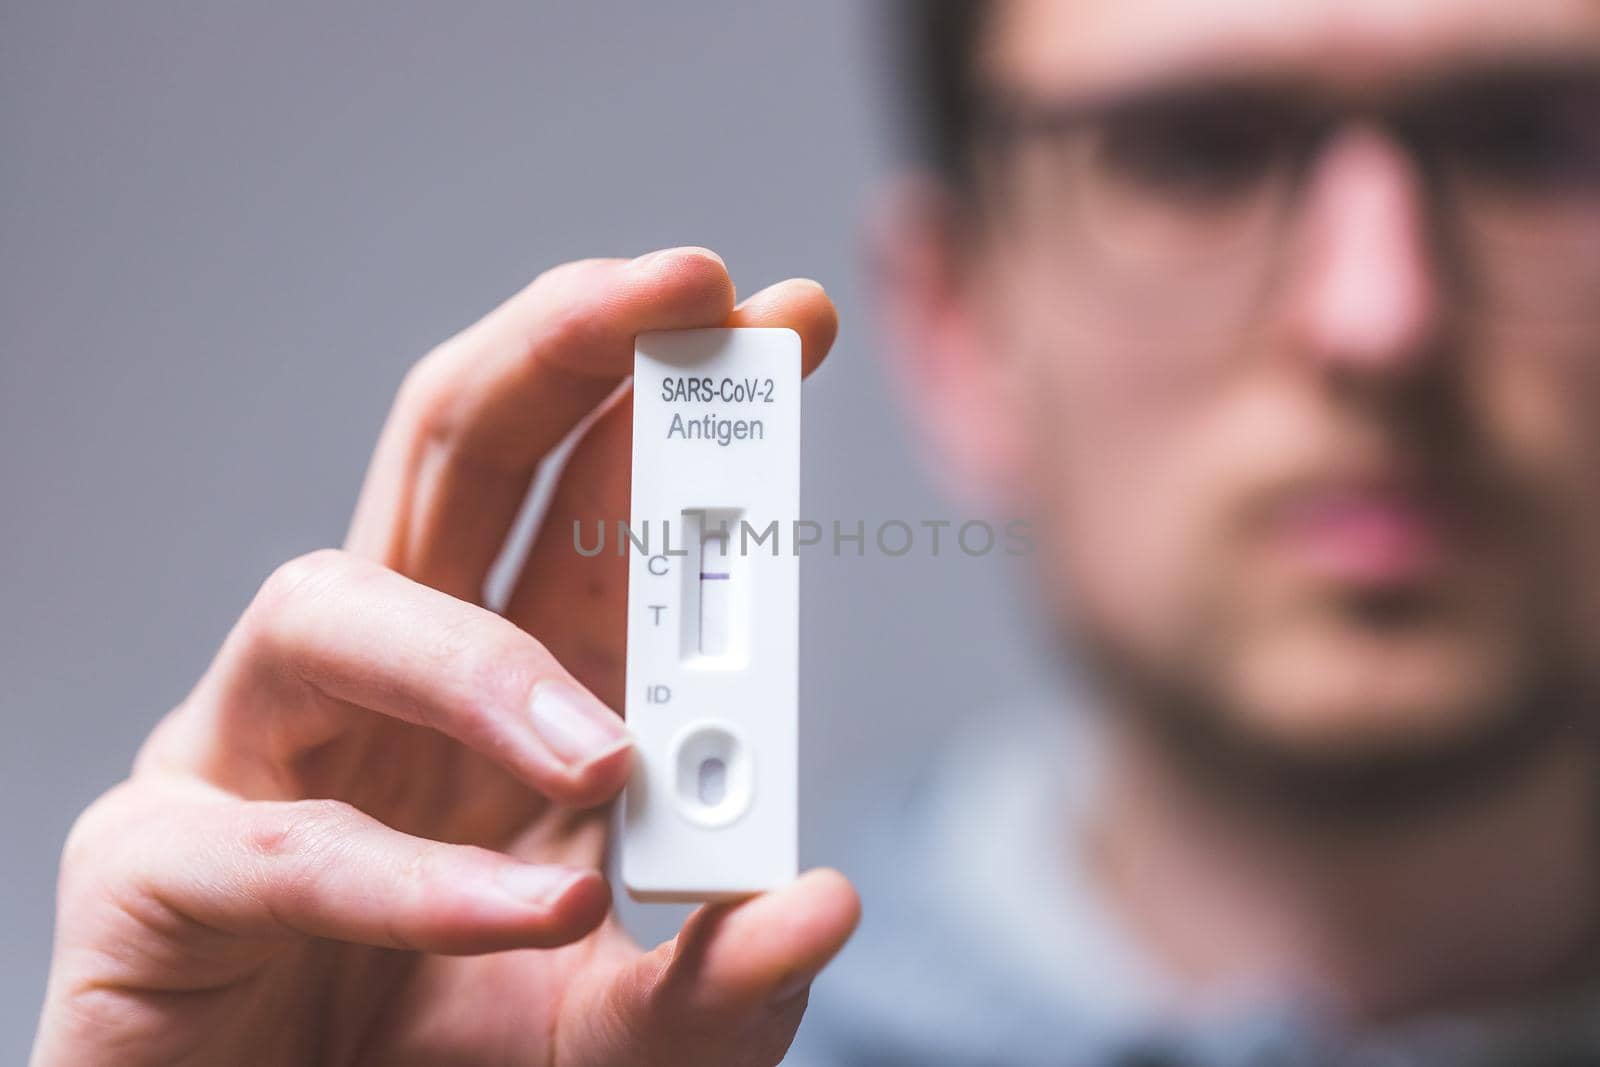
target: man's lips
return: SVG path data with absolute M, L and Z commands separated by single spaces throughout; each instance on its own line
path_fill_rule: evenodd
M 1459 509 L 1449 506 L 1436 494 L 1393 485 L 1355 484 L 1297 491 L 1280 500 L 1272 510 L 1269 525 L 1271 546 L 1293 563 L 1331 581 L 1366 586 L 1385 586 L 1418 582 L 1440 569 L 1463 533 Z

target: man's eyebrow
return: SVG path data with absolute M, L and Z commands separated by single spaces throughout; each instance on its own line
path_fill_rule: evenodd
M 1282 100 L 1319 95 L 1316 80 L 1275 71 L 1257 75 L 1221 71 L 1204 73 L 1187 72 L 1149 78 L 1113 87 L 1100 87 L 1044 93 L 994 81 L 978 86 L 978 98 L 988 107 L 999 111 L 1018 109 L 1033 112 L 1055 112 L 1063 115 L 1191 107 L 1197 104 Z
M 991 77 L 977 86 L 981 114 L 1025 113 L 1045 118 L 1114 113 L 1121 111 L 1155 111 L 1213 105 L 1306 102 L 1331 104 L 1363 97 L 1380 98 L 1415 92 L 1425 94 L 1467 88 L 1490 87 L 1519 82 L 1559 82 L 1564 79 L 1600 77 L 1600 51 L 1580 48 L 1549 49 L 1460 56 L 1391 75 L 1375 85 L 1342 86 L 1313 72 L 1268 65 L 1257 72 L 1236 69 L 1181 70 L 1154 74 L 1118 85 L 1038 92 Z

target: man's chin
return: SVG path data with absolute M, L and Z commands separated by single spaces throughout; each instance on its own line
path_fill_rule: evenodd
M 1365 756 L 1383 752 L 1448 748 L 1466 738 L 1499 730 L 1498 721 L 1521 713 L 1531 686 L 1527 664 L 1511 651 L 1512 642 L 1461 641 L 1448 634 L 1385 634 L 1357 628 L 1315 625 L 1285 628 L 1264 638 L 1228 666 L 1217 683 L 1222 705 L 1241 730 L 1264 737 L 1277 746 L 1336 756 L 1343 751 Z
M 1562 656 L 1515 655 L 1516 642 L 1464 642 L 1443 636 L 1319 632 L 1312 627 L 1300 634 L 1284 629 L 1223 668 L 1215 659 L 1208 682 L 1203 671 L 1186 671 L 1187 682 L 1169 680 L 1139 703 L 1176 760 L 1218 790 L 1266 795 L 1276 807 L 1334 819 L 1393 818 L 1496 785 L 1561 736 L 1575 720 L 1579 681 L 1560 669 Z

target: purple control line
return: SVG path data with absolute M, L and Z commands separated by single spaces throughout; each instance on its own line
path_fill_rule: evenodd
M 701 580 L 728 580 L 731 575 L 727 572 L 708 572 L 702 571 L 699 576 Z

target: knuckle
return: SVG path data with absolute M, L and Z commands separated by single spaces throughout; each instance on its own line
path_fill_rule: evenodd
M 441 621 L 434 638 L 434 652 L 441 669 L 440 678 L 449 678 L 453 698 L 451 716 L 454 721 L 449 732 L 459 735 L 481 731 L 494 732 L 495 709 L 520 708 L 538 677 L 547 672 L 541 669 L 541 645 L 512 624 L 494 615 L 465 614 Z M 432 723 L 438 729 L 444 724 Z
M 119 783 L 90 803 L 74 820 L 67 833 L 61 849 L 57 883 L 57 908 L 64 914 L 87 905 L 101 903 L 149 875 L 164 861 L 150 848 L 152 828 L 178 811 L 172 803 L 130 779 Z
M 514 624 L 495 616 L 478 616 L 474 614 L 453 620 L 442 627 L 441 640 L 445 652 L 455 663 L 461 681 L 473 691 L 491 693 L 508 684 L 515 688 L 521 676 L 533 672 L 540 648 L 537 640 L 516 629 Z
M 597 274 L 605 272 L 615 266 L 615 261 L 599 257 L 591 257 L 562 262 L 541 272 L 529 285 L 525 291 L 542 293 L 549 292 L 564 294 L 572 287 L 584 288 L 594 281 Z
M 412 887 L 419 892 L 434 883 L 438 865 L 435 861 L 433 851 L 418 843 L 406 851 L 399 864 L 399 872 L 398 884 Z
M 354 559 L 340 550 L 324 548 L 296 557 L 278 566 L 265 580 L 246 613 L 258 634 L 272 635 L 306 603 L 317 599 L 346 579 L 355 566 Z
M 414 437 L 438 445 L 449 445 L 462 435 L 473 370 L 482 366 L 486 339 L 497 335 L 483 326 L 509 310 L 518 318 L 529 317 L 524 309 L 539 309 L 524 329 L 518 332 L 521 354 L 531 359 L 542 359 L 544 353 L 589 344 L 607 335 L 606 296 L 613 288 L 606 275 L 616 267 L 616 260 L 592 258 L 565 262 L 541 272 L 503 308 L 430 350 L 407 371 L 398 390 L 393 410 Z
M 103 794 L 87 806 L 76 818 L 69 829 L 62 848 L 61 867 L 64 875 L 103 862 L 108 843 L 118 841 L 125 833 L 128 820 L 127 805 L 123 799 L 128 786 L 124 783 Z
M 564 262 L 540 273 L 502 308 L 429 351 L 406 372 L 397 393 L 393 412 L 412 438 L 437 446 L 455 444 L 464 432 L 476 375 L 487 357 L 508 355 L 491 349 L 514 343 L 513 357 L 539 361 L 551 354 L 577 350 L 608 339 L 615 333 L 613 317 L 606 312 L 615 286 L 616 259 L 592 258 Z M 510 335 L 486 326 L 508 314 L 523 325 Z M 493 339 L 515 336 L 515 342 Z
M 460 421 L 455 414 L 460 408 L 461 384 L 459 375 L 453 370 L 463 362 L 458 356 L 462 343 L 459 338 L 453 338 L 436 347 L 411 367 L 403 378 L 396 397 L 395 410 L 413 425 L 418 435 L 427 440 L 444 441 L 452 438 Z
M 278 566 L 265 581 L 262 588 L 263 598 L 273 603 L 292 602 L 340 580 L 352 567 L 352 559 L 339 549 L 323 548 L 294 558 Z
M 346 802 L 327 799 L 307 799 L 264 804 L 261 814 L 248 828 L 246 843 L 253 852 L 269 862 L 298 864 L 324 857 L 341 849 L 349 835 L 359 827 L 363 817 Z
M 538 359 L 551 352 L 583 352 L 605 343 L 615 332 L 616 313 L 608 299 L 616 288 L 615 280 L 604 276 L 611 264 L 603 260 L 582 260 L 561 265 L 540 276 L 529 290 L 539 292 L 550 309 L 529 351 L 531 358 Z

